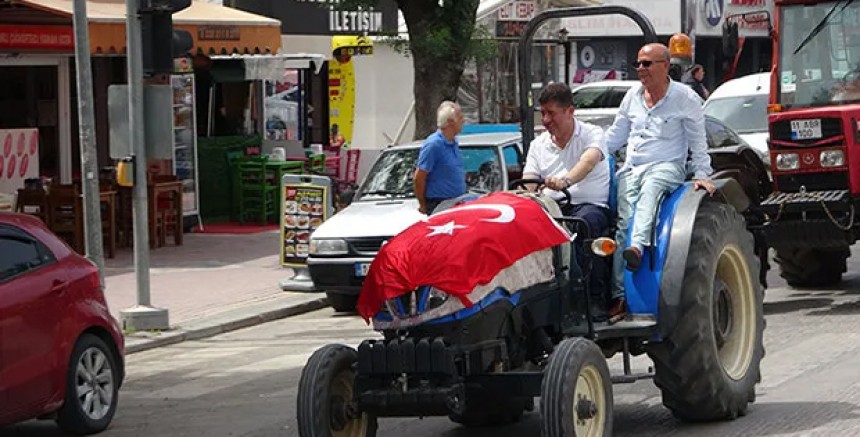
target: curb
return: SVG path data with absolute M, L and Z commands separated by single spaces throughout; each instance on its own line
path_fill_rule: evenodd
M 202 321 L 198 322 L 191 321 L 188 325 L 198 325 L 193 327 L 164 331 L 155 336 L 145 337 L 126 337 L 125 354 L 128 355 L 160 347 L 179 343 L 189 340 L 198 340 L 280 319 L 315 311 L 328 306 L 328 301 L 324 296 L 317 299 L 290 306 L 262 312 L 254 315 L 233 317 L 225 316 L 226 321 L 215 323 Z

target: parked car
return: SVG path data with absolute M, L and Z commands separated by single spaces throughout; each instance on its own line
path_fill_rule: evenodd
M 338 311 L 353 311 L 365 276 L 375 255 L 386 241 L 425 216 L 418 212 L 418 203 L 413 191 L 413 174 L 422 142 L 391 147 L 381 153 L 357 191 L 351 204 L 325 222 L 312 234 L 307 262 L 311 278 L 317 287 L 324 290 L 332 307 Z M 466 180 L 469 192 L 486 193 L 505 189 L 510 181 L 522 177 L 521 137 L 519 133 L 502 132 L 485 134 L 463 135 L 458 138 L 466 172 Z
M 48 230 L 40 220 L 32 216 L 12 213 L 0 213 L 0 427 L 32 418 L 54 418 L 61 429 L 74 434 L 88 434 L 100 432 L 110 424 L 117 407 L 119 389 L 124 377 L 124 342 L 119 324 L 109 313 L 98 270 L 93 263 L 79 255 Z
M 576 117 L 580 120 L 605 127 L 612 123 L 623 99 L 629 89 L 640 84 L 639 80 L 608 80 L 582 84 L 572 91 Z M 540 120 L 537 120 L 536 125 L 540 125 Z
M 743 138 L 761 157 L 768 167 L 770 162 L 767 143 L 769 135 L 767 117 L 767 107 L 769 99 L 770 73 L 758 73 L 727 81 L 718 87 L 709 97 L 703 107 L 705 114 L 720 120 Z

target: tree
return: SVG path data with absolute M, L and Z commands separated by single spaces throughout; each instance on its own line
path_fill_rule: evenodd
M 408 49 L 413 60 L 414 72 L 414 81 L 413 92 L 416 104 L 415 117 L 415 139 L 423 138 L 436 130 L 436 110 L 441 102 L 455 99 L 466 62 L 473 54 L 475 44 L 472 39 L 474 34 L 479 0 L 395 0 L 405 20 L 409 36 Z M 356 6 L 375 6 L 379 0 L 343 0 L 338 5 L 338 9 L 352 9 Z

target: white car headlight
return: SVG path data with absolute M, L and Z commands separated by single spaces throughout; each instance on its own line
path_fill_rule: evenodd
M 796 153 L 781 153 L 776 156 L 776 166 L 778 170 L 793 170 L 799 168 L 799 155 Z
M 845 164 L 843 151 L 839 150 L 825 150 L 820 153 L 820 159 L 819 159 L 821 167 L 837 167 L 842 166 Z
M 346 241 L 341 239 L 314 239 L 312 238 L 310 242 L 309 253 L 312 255 L 344 255 L 348 253 L 348 247 Z

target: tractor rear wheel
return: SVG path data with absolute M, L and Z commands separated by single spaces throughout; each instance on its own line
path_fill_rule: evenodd
M 755 399 L 755 384 L 760 381 L 760 362 L 764 354 L 763 341 L 763 290 L 757 279 L 759 264 L 753 248 L 753 238 L 746 228 L 743 217 L 729 205 L 707 201 L 698 209 L 685 269 L 678 321 L 662 342 L 649 347 L 648 352 L 655 363 L 655 383 L 661 390 L 664 405 L 679 419 L 690 421 L 733 419 L 746 413 L 748 404 Z
M 851 252 L 848 248 L 831 250 L 786 248 L 787 249 L 777 249 L 777 254 L 775 260 L 780 266 L 780 274 L 791 287 L 811 287 L 836 285 L 841 281 L 842 275 L 847 269 L 846 261 Z

